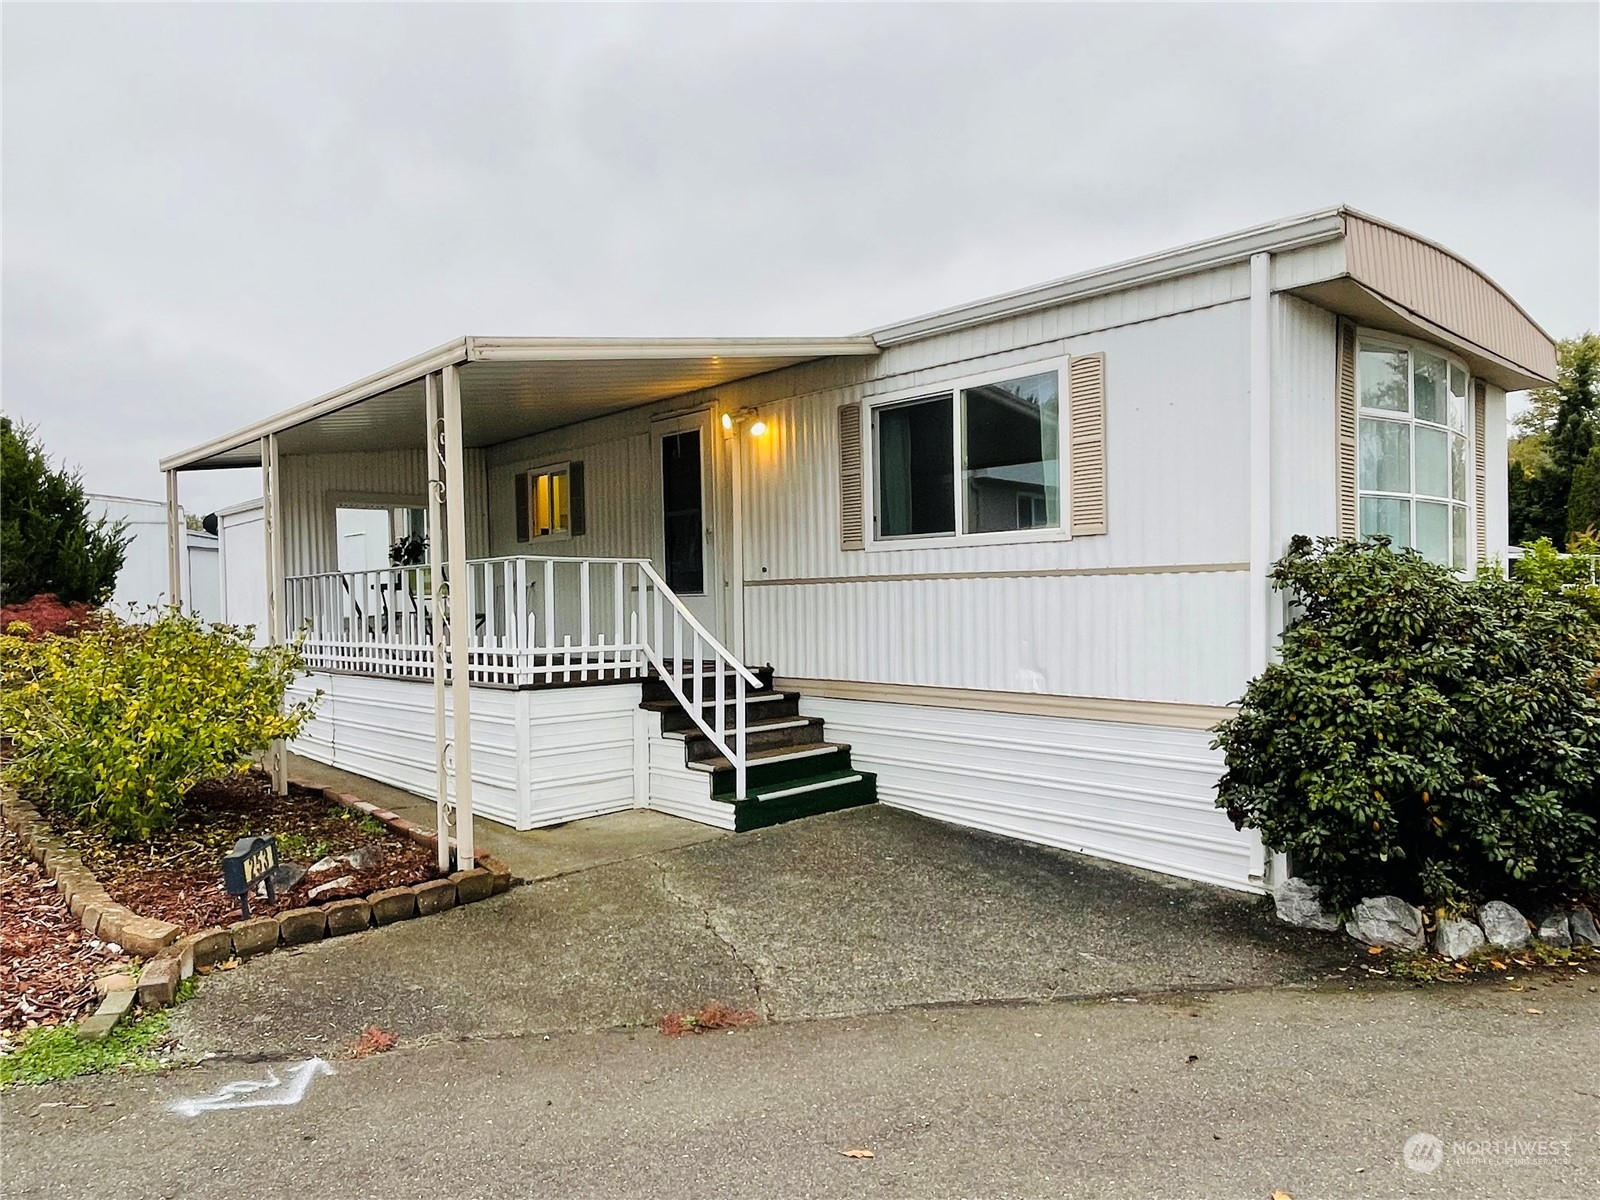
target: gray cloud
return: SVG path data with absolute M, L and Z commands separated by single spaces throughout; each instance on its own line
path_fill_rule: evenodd
M 1479 263 L 1558 336 L 1595 326 L 1600 235 L 1600 18 L 1593 6 L 519 7 L 339 6 L 11 7 L 4 9 L 4 387 L 7 410 L 37 423 L 52 449 L 81 465 L 95 490 L 157 495 L 156 458 L 465 332 L 631 334 L 846 332 L 1328 203 L 1351 202 L 1440 240 Z M 196 507 L 249 493 L 254 479 L 185 479 Z

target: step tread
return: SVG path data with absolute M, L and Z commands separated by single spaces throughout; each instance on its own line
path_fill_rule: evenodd
M 811 718 L 800 716 L 775 718 L 760 722 L 752 721 L 746 723 L 746 733 L 751 734 L 764 731 L 775 731 L 813 725 L 821 726 L 823 723 L 821 718 Z M 663 737 L 686 741 L 692 739 L 709 740 L 707 734 L 697 726 L 692 726 L 688 729 L 663 731 Z M 731 739 L 737 734 L 735 728 L 730 724 L 724 731 L 724 737 Z
M 786 700 L 801 697 L 799 692 L 777 692 L 764 691 L 757 693 L 747 692 L 745 699 L 746 705 Z M 641 707 L 649 711 L 660 712 L 671 712 L 680 710 L 683 706 L 674 698 L 641 701 Z M 719 702 L 713 698 L 707 698 L 702 701 L 700 708 L 715 708 Z M 735 703 L 734 699 L 726 698 L 721 702 L 727 706 Z
M 747 755 L 747 766 L 753 767 L 761 764 L 781 761 L 785 759 L 809 757 L 851 749 L 847 743 L 817 742 L 753 751 Z M 711 773 L 733 769 L 731 762 L 723 756 L 714 759 L 691 761 L 686 764 L 691 769 Z

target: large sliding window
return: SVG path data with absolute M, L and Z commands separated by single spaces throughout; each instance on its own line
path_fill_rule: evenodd
M 1413 547 L 1430 560 L 1462 571 L 1470 566 L 1468 535 L 1468 373 L 1464 365 L 1422 345 L 1363 334 L 1358 345 L 1357 378 L 1360 409 L 1358 434 L 1359 534 L 1387 534 L 1396 547 Z
M 1061 528 L 1059 373 L 1047 371 L 984 383 L 876 408 L 873 415 L 876 492 L 876 535 L 878 539 L 996 534 Z

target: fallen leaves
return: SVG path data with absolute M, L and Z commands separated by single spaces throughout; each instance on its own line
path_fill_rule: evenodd
M 710 1001 L 697 1011 L 667 1014 L 657 1022 L 657 1028 L 666 1037 L 679 1037 L 689 1033 L 698 1033 L 745 1028 L 757 1024 L 761 1018 L 755 1012 L 730 1007 L 717 1001 Z
M 396 1046 L 398 1039 L 396 1035 L 377 1026 L 368 1026 L 359 1038 L 350 1043 L 350 1049 L 353 1057 L 359 1059 L 365 1058 L 373 1054 L 388 1052 Z
M 842 1156 L 854 1159 L 871 1159 L 875 1158 L 875 1152 L 867 1148 L 848 1148 L 841 1151 Z

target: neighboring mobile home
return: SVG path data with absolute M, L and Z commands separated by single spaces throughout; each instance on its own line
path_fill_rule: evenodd
M 166 472 L 262 464 L 267 491 L 268 590 L 279 634 L 302 629 L 322 710 L 296 750 L 427 795 L 443 787 L 438 758 L 461 759 L 475 811 L 523 829 L 637 805 L 743 828 L 876 797 L 933 817 L 1240 889 L 1266 885 L 1262 847 L 1212 806 L 1221 764 L 1207 733 L 1266 663 L 1283 618 L 1266 573 L 1291 536 L 1385 533 L 1463 571 L 1506 547 L 1505 394 L 1554 377 L 1554 343 L 1500 287 L 1448 250 L 1361 213 L 1337 207 L 840 339 L 585 340 L 469 337 L 163 462 Z M 447 630 L 438 580 L 469 581 Z M 467 662 L 446 682 L 434 662 Z

